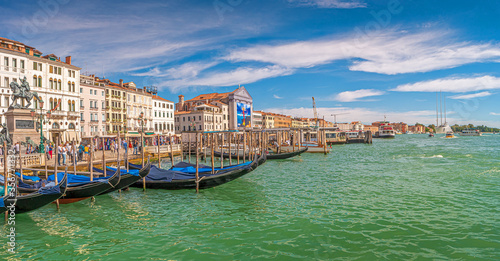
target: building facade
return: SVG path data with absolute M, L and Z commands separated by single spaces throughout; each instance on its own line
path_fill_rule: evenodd
M 80 128 L 82 137 L 90 137 L 107 135 L 106 128 L 106 109 L 105 84 L 101 82 L 96 82 L 94 75 L 87 76 L 82 74 L 80 77 L 80 99 L 79 103 L 80 111 Z
M 204 104 L 195 107 L 190 111 L 185 111 L 175 112 L 175 129 L 176 135 L 186 131 L 220 131 L 224 130 L 224 122 L 223 118 L 224 114 L 221 108 L 214 105 Z
M 43 109 L 38 102 L 33 100 L 30 108 L 35 109 L 37 113 L 46 114 L 49 109 L 53 112 L 51 118 L 43 122 L 43 126 L 44 136 L 50 140 L 54 141 L 59 136 L 63 142 L 80 139 L 80 109 L 78 105 L 79 100 L 80 78 L 80 68 L 71 64 L 71 56 L 67 56 L 63 62 L 54 54 L 42 56 L 41 52 L 32 47 L 16 41 L 4 38 L 0 38 L 0 59 L 1 63 L 0 72 L 1 95 L 0 100 L 0 110 L 2 114 L 1 122 L 5 124 L 6 120 L 3 114 L 8 108 L 11 102 L 11 96 L 10 83 L 15 82 L 20 83 L 21 79 L 26 79 L 30 86 L 32 92 L 37 92 L 38 96 L 44 101 Z M 33 140 L 39 141 L 39 137 L 29 137 Z
M 262 129 L 263 127 L 263 113 L 260 111 L 253 111 L 252 115 L 252 119 L 253 123 L 252 127 L 256 129 Z
M 157 134 L 175 134 L 174 125 L 174 103 L 161 97 L 154 95 L 153 98 L 153 123 L 154 129 Z
M 201 104 L 213 104 L 215 101 L 228 106 L 227 129 L 233 130 L 237 129 L 252 128 L 253 99 L 244 86 L 241 86 L 232 92 L 224 93 L 214 93 L 198 95 L 194 98 L 185 101 L 183 95 L 179 95 L 179 101 L 175 106 L 177 112 L 186 111 L 192 111 L 197 106 Z

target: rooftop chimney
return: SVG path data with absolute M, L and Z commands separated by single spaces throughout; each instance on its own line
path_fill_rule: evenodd
M 120 79 L 119 82 L 119 86 L 122 87 L 123 87 L 123 79 Z
M 66 63 L 70 65 L 71 65 L 71 56 L 66 56 L 65 60 L 66 58 Z

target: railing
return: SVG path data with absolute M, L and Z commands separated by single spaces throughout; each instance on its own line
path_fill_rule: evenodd
M 46 157 L 45 154 L 39 153 L 35 153 L 31 154 L 21 154 L 21 160 L 23 168 L 25 167 L 40 166 L 44 165 Z M 0 166 L 2 170 L 4 167 L 4 160 L 3 156 L 1 157 L 0 158 Z M 18 160 L 17 163 L 16 168 L 20 167 L 19 166 Z
M 53 116 L 66 116 L 67 114 L 68 113 L 64 111 L 60 111 L 56 110 L 54 111 L 52 111 L 51 114 Z
M 158 153 L 158 146 L 146 146 L 145 148 L 145 152 L 150 153 Z M 169 153 L 170 151 L 170 145 L 160 145 L 160 153 Z M 179 152 L 181 149 L 181 145 L 179 144 L 173 144 L 173 146 L 172 148 L 174 152 Z
M 78 112 L 68 111 L 67 114 L 68 117 L 76 117 L 80 116 L 80 113 Z

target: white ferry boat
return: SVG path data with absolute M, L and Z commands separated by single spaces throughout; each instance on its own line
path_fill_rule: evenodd
M 451 130 L 451 132 L 447 132 L 445 136 L 445 138 L 455 138 L 454 134 Z
M 396 132 L 393 127 L 388 121 L 383 121 L 385 122 L 381 122 L 379 126 L 379 130 L 377 133 L 376 137 L 379 138 L 395 138 Z
M 482 136 L 482 133 L 477 129 L 464 129 L 460 134 L 460 136 Z

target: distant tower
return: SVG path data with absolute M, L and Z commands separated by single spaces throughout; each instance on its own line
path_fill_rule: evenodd
M 183 111 L 184 109 L 184 95 L 179 95 L 178 98 L 179 98 L 179 102 L 176 105 L 176 111 Z

